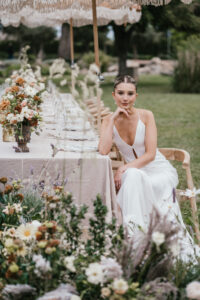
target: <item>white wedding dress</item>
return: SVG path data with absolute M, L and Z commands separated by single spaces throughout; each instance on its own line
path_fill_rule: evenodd
M 176 187 L 178 183 L 178 176 L 176 170 L 157 149 L 155 159 L 140 169 L 134 168 L 128 168 L 123 174 L 121 187 L 117 195 L 117 201 L 121 208 L 123 220 L 123 224 L 129 228 L 133 227 L 141 227 L 145 232 L 148 226 L 153 208 L 156 207 L 162 215 L 167 215 L 169 220 L 173 222 L 177 222 L 179 221 L 183 229 L 180 234 L 181 246 L 184 252 L 180 257 L 184 260 L 188 260 L 188 256 L 194 256 L 194 247 L 193 240 L 185 229 L 179 206 L 174 193 Z M 131 146 L 124 141 L 120 136 L 115 126 L 113 129 L 113 140 L 120 152 L 126 163 L 130 162 L 141 156 L 145 153 L 145 126 L 138 113 L 138 121 L 135 138 L 133 145 Z

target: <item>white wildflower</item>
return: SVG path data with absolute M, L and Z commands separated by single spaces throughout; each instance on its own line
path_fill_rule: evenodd
M 200 189 L 197 190 L 194 186 L 193 190 L 188 189 L 187 188 L 185 192 L 181 192 L 180 195 L 185 196 L 189 198 L 192 198 L 199 194 L 200 194 Z
M 193 299 L 200 300 L 200 282 L 198 281 L 195 281 L 191 282 L 191 283 L 187 285 L 186 290 L 187 297 L 190 299 Z
M 101 283 L 103 280 L 103 273 L 102 266 L 98 263 L 91 263 L 87 269 L 86 268 L 86 272 L 87 278 L 90 283 L 97 284 Z
M 64 262 L 64 264 L 66 267 L 68 269 L 72 272 L 76 272 L 76 270 L 74 264 L 75 256 L 72 255 L 70 256 L 65 257 Z
M 117 278 L 121 278 L 122 274 L 123 274 L 121 266 L 112 258 L 101 257 L 101 264 L 103 271 L 104 277 L 105 275 L 104 280 Z
M 21 204 L 17 204 L 15 203 L 14 202 L 13 207 L 16 213 L 22 212 L 22 209 Z
M 13 239 L 9 238 L 7 240 L 6 238 L 4 245 L 6 248 L 10 248 L 14 246 Z
M 34 273 L 40 277 L 43 275 L 44 275 L 52 270 L 50 264 L 50 262 L 45 259 L 42 255 L 35 255 L 33 256 L 33 260 L 35 263 L 35 268 Z
M 41 223 L 37 220 L 33 220 L 30 224 L 34 226 L 36 229 L 37 231 L 38 227 L 40 227 L 41 225 Z
M 121 295 L 125 294 L 128 289 L 128 283 L 123 279 L 115 279 L 112 285 L 112 287 L 116 294 L 120 294 Z
M 20 239 L 28 241 L 34 238 L 35 238 L 36 228 L 35 226 L 29 223 L 25 224 L 21 224 L 18 228 L 17 227 L 16 234 Z
M 26 86 L 25 90 L 24 90 L 26 94 L 27 95 L 33 97 L 37 94 L 38 91 L 36 89 L 29 86 Z
M 8 100 L 13 100 L 14 98 L 15 97 L 11 94 L 9 92 L 6 96 L 6 98 L 10 99 Z
M 180 250 L 180 245 L 177 243 L 173 243 L 170 247 L 170 249 L 172 253 L 173 256 L 175 257 L 179 256 L 181 249 Z
M 14 116 L 14 114 L 13 113 L 9 113 L 6 118 L 8 121 L 12 121 L 11 120 Z
M 165 239 L 165 235 L 163 233 L 156 231 L 158 232 L 153 232 L 152 236 L 152 240 L 156 245 L 156 246 L 160 247 L 159 246 L 164 243 Z

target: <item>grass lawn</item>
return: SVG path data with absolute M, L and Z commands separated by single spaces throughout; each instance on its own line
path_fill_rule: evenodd
M 191 169 L 195 187 L 200 188 L 200 94 L 181 94 L 173 93 L 171 89 L 171 78 L 166 76 L 144 75 L 139 77 L 138 88 L 138 93 L 139 95 L 136 102 L 136 107 L 151 110 L 154 114 L 158 130 L 158 147 L 169 147 L 185 149 L 190 153 L 191 159 Z M 102 98 L 105 104 L 111 108 L 111 110 L 117 109 L 111 95 L 113 78 L 110 78 L 102 84 L 103 92 Z M 185 170 L 183 170 L 180 164 L 176 162 L 174 165 L 177 169 L 179 176 L 179 188 L 186 188 L 185 174 Z M 190 223 L 188 211 L 189 207 L 188 203 L 183 205 L 182 209 L 186 218 L 185 222 Z

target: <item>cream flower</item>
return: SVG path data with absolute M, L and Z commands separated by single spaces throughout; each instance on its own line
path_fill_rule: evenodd
M 197 190 L 194 186 L 193 190 L 188 189 L 187 188 L 185 192 L 181 192 L 180 195 L 187 196 L 185 197 L 192 198 L 196 196 L 196 195 L 200 194 L 200 189 Z
M 4 244 L 5 248 L 10 248 L 14 246 L 13 239 L 9 238 L 7 239 L 6 239 Z
M 156 246 L 160 247 L 159 246 L 164 243 L 165 239 L 165 235 L 163 233 L 156 231 L 158 232 L 153 232 L 152 236 L 152 240 L 156 245 Z
M 109 288 L 105 287 L 101 289 L 101 295 L 103 298 L 108 297 L 111 295 L 111 290 Z
M 112 287 L 116 294 L 120 294 L 121 295 L 125 294 L 128 289 L 128 286 L 127 282 L 123 279 L 115 279 L 112 285 Z
M 191 283 L 187 285 L 186 290 L 187 297 L 190 299 L 193 299 L 200 300 L 200 282 L 198 281 L 195 281 L 191 282 Z
M 65 257 L 64 262 L 64 264 L 66 267 L 68 269 L 72 272 L 76 272 L 76 270 L 74 264 L 75 256 L 72 255 L 72 256 Z
M 20 256 L 25 257 L 27 253 L 27 249 L 24 245 L 18 249 L 17 250 L 17 255 Z
M 36 230 L 37 230 L 35 226 L 29 223 L 27 224 L 23 224 L 18 227 L 16 231 L 16 234 L 20 239 L 25 240 L 27 241 L 33 239 L 31 238 L 35 238 L 35 234 Z
M 14 227 L 13 227 L 9 229 L 4 233 L 9 236 L 14 237 L 16 233 L 16 231 Z
M 103 280 L 103 273 L 102 266 L 98 263 L 91 263 L 87 269 L 86 268 L 86 272 L 87 278 L 90 283 L 97 284 L 101 283 Z

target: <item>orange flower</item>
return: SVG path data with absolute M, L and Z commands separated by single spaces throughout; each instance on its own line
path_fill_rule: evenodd
M 24 195 L 20 193 L 16 195 L 17 198 L 21 203 L 24 198 Z
M 7 178 L 5 177 L 1 177 L 0 180 L 1 183 L 6 184 L 7 182 Z
M 0 104 L 0 110 L 4 110 L 10 105 L 10 101 L 8 100 L 2 100 Z
M 40 101 L 41 100 L 39 96 L 34 96 L 34 100 L 36 101 Z
M 10 263 L 15 261 L 16 256 L 12 253 L 12 255 L 11 253 L 8 257 L 8 262 Z
M 43 237 L 43 235 L 41 231 L 37 231 L 35 234 L 36 238 L 37 241 L 41 240 Z
M 13 186 L 9 185 L 6 185 L 5 187 L 4 194 L 8 194 L 13 190 Z
M 25 94 L 20 94 L 16 97 L 21 98 L 25 99 L 23 98 L 25 98 Z
M 41 225 L 38 229 L 38 231 L 42 232 L 46 232 L 47 231 L 47 227 L 45 225 Z
M 19 92 L 19 87 L 17 86 L 12 86 L 11 88 L 11 92 Z
M 15 107 L 15 111 L 16 109 L 20 114 L 22 110 L 22 108 L 20 104 L 19 104 Z
M 16 82 L 17 84 L 22 86 L 24 84 L 25 80 L 23 78 L 19 77 L 20 78 L 17 78 Z
M 60 242 L 60 241 L 55 239 L 56 240 L 51 240 L 49 241 L 49 245 L 47 245 L 51 247 L 58 246 Z
M 38 124 L 38 120 L 37 119 L 35 120 L 30 120 L 29 124 L 30 122 L 30 126 L 37 126 Z

